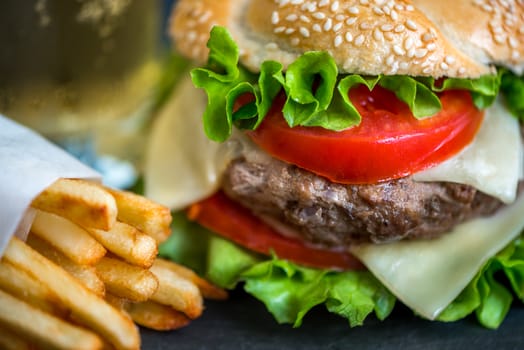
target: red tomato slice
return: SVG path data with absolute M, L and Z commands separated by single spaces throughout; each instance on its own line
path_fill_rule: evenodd
M 409 108 L 390 91 L 377 86 L 371 93 L 366 87 L 361 86 L 349 91 L 350 98 L 362 116 L 360 125 L 340 132 L 332 131 L 317 127 L 289 127 L 282 116 L 281 112 L 285 97 L 281 95 L 276 99 L 272 109 L 258 128 L 247 133 L 257 145 L 273 156 L 325 177 L 334 182 L 345 183 L 373 183 L 403 177 L 436 165 L 457 153 L 473 140 L 483 118 L 483 112 L 476 108 L 469 93 L 465 91 L 446 91 L 440 95 L 442 110 L 434 116 L 420 120 L 414 118 Z
M 256 217 L 248 210 L 227 197 L 221 191 L 212 196 L 193 205 L 188 210 L 188 217 L 216 233 L 250 250 L 269 255 L 272 251 L 280 258 L 292 261 L 305 266 L 343 270 L 365 269 L 361 262 L 349 253 L 345 252 L 320 249 L 315 247 L 306 246 L 301 242 L 278 234 L 273 228 Z

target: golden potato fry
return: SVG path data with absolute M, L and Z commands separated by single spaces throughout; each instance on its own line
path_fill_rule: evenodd
M 121 222 L 116 222 L 112 229 L 108 231 L 93 229 L 86 229 L 90 234 L 108 250 L 131 264 L 147 268 L 151 266 L 158 253 L 158 249 L 156 241 L 150 236 L 144 234 L 132 226 Z
M 27 340 L 13 333 L 13 331 L 0 326 L 0 349 L 9 350 L 36 350 L 36 347 Z
M 132 301 L 144 301 L 148 299 L 154 294 L 158 287 L 158 280 L 154 274 L 147 269 L 141 268 L 113 258 L 105 257 L 96 265 L 97 273 L 105 284 L 108 292 L 116 296 L 128 299 Z
M 2 260 L 0 263 L 0 289 L 1 289 L 46 312 L 61 317 L 65 316 L 69 313 L 64 306 L 60 304 L 58 300 L 51 290 L 41 283 L 31 277 L 28 273 L 9 263 Z
M 53 247 L 45 241 L 32 233 L 29 233 L 26 243 L 41 254 L 56 264 L 60 266 L 81 282 L 88 288 L 100 296 L 105 296 L 105 286 L 103 282 L 96 273 L 95 267 L 86 265 L 81 265 L 74 262 Z
M 70 221 L 58 215 L 37 210 L 37 212 L 31 228 L 31 232 L 46 241 L 73 261 L 82 265 L 93 265 L 103 257 L 107 252 L 105 248 L 84 229 Z
M 190 323 L 191 319 L 181 312 L 176 310 L 169 306 L 150 301 L 138 303 L 129 303 L 126 305 L 126 309 L 134 321 L 141 326 L 160 331 L 175 330 L 184 327 Z
M 199 289 L 203 297 L 205 298 L 217 300 L 224 300 L 228 298 L 228 294 L 227 291 L 198 276 L 194 271 L 186 267 L 170 261 L 164 259 L 158 258 L 155 263 L 167 269 L 169 269 L 180 276 L 190 281 L 196 285 Z
M 108 230 L 113 226 L 116 221 L 117 213 L 117 208 L 115 200 L 111 194 L 104 190 L 101 186 L 89 181 L 70 179 L 59 179 L 37 196 L 32 202 L 32 206 L 38 209 L 63 216 L 81 226 Z
M 102 349 L 103 344 L 100 338 L 92 332 L 75 326 L 42 311 L 0 290 L 0 323 L 6 327 L 14 330 L 25 337 L 29 337 L 37 345 L 59 349 Z
M 103 299 L 92 292 L 64 270 L 31 248 L 23 242 L 16 238 L 12 238 L 4 254 L 4 260 L 24 270 L 49 287 L 59 300 L 72 311 L 72 316 L 86 326 L 95 331 L 102 336 L 117 349 L 124 349 L 136 350 L 140 348 L 140 338 L 137 327 L 129 319 Z
M 135 227 L 145 234 L 151 236 L 159 243 L 165 241 L 169 236 L 171 232 L 170 226 L 172 218 L 169 208 L 156 203 L 142 196 L 126 191 L 120 191 L 108 188 L 107 190 L 111 193 L 116 201 L 118 209 L 118 220 Z
M 199 317 L 203 310 L 203 302 L 201 293 L 195 284 L 177 274 L 157 261 L 156 260 L 150 270 L 157 276 L 159 283 L 158 289 L 150 299 L 164 305 L 171 305 L 174 309 L 182 312 L 192 319 Z

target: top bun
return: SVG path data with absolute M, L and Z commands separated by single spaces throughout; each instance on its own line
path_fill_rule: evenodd
M 179 0 L 171 21 L 170 31 L 179 52 L 198 62 L 205 62 L 207 55 L 206 43 L 212 26 L 219 25 L 228 28 L 239 47 L 241 64 L 256 72 L 264 60 L 276 60 L 287 66 L 305 51 L 329 51 L 341 72 L 369 75 L 394 74 L 418 76 L 475 78 L 494 71 L 493 65 L 505 66 L 520 75 L 524 69 L 524 1 L 519 0 L 309 0 Z

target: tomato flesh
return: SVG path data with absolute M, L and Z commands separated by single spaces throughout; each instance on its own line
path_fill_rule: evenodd
M 218 192 L 210 197 L 190 206 L 188 210 L 188 217 L 214 232 L 250 250 L 267 255 L 273 252 L 280 258 L 292 261 L 301 265 L 318 268 L 326 268 L 338 270 L 347 270 L 364 269 L 363 264 L 348 252 L 328 250 L 304 245 L 301 241 L 295 240 L 281 235 L 270 226 L 254 215 L 248 210 L 227 197 L 223 192 Z
M 440 94 L 442 110 L 434 116 L 420 120 L 414 118 L 409 107 L 389 91 L 378 86 L 370 92 L 366 87 L 361 86 L 351 90 L 348 95 L 363 118 L 359 125 L 339 132 L 317 127 L 289 127 L 283 117 L 281 111 L 286 96 L 281 95 L 277 97 L 271 110 L 257 129 L 247 133 L 255 143 L 274 157 L 288 162 L 327 178 L 334 182 L 351 184 L 372 183 L 403 177 L 436 165 L 456 154 L 472 141 L 483 119 L 483 112 L 476 108 L 469 93 L 465 91 L 446 91 Z

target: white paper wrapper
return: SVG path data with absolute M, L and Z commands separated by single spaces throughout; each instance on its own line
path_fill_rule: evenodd
M 0 114 L 0 248 L 1 257 L 7 244 L 14 233 L 24 240 L 31 225 L 34 215 L 33 211 L 29 206 L 33 199 L 42 191 L 59 178 L 78 178 L 101 181 L 101 175 L 47 140 L 29 129 L 20 125 L 5 117 Z

